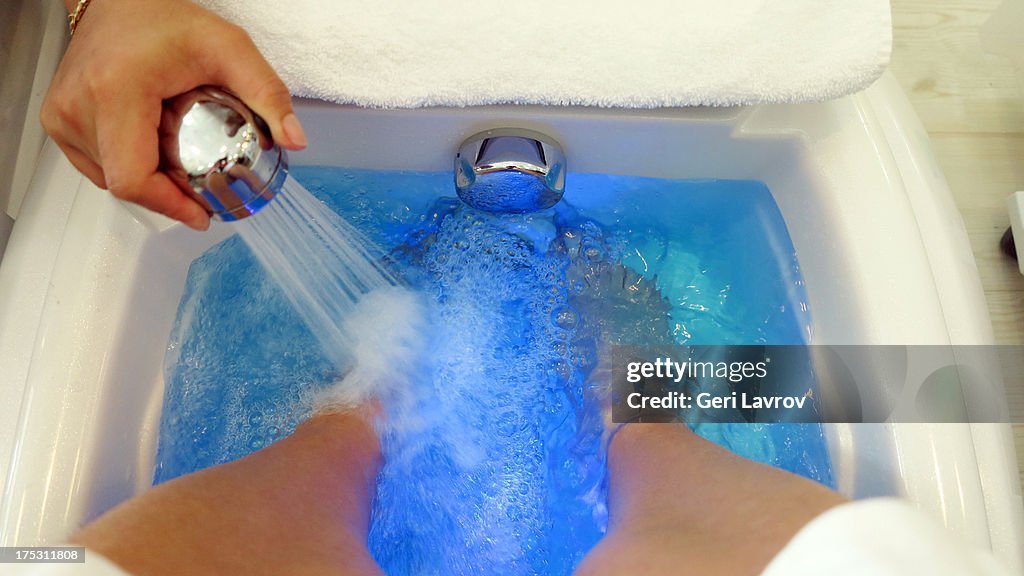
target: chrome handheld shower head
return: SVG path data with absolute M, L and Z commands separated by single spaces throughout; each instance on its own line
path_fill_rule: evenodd
M 205 207 L 213 217 L 225 221 L 239 220 L 259 211 L 281 190 L 288 173 L 287 155 L 272 139 L 266 123 L 240 100 L 225 90 L 210 86 L 202 86 L 165 102 L 160 128 L 161 169 L 184 191 Z

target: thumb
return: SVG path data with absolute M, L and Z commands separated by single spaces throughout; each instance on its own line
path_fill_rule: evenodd
M 265 120 L 270 129 L 275 142 L 288 149 L 299 150 L 306 148 L 307 141 L 304 131 L 292 108 L 291 96 L 289 90 L 270 65 L 263 57 L 247 33 L 239 28 L 237 34 L 223 35 L 232 45 L 228 47 L 233 55 L 231 59 L 219 58 L 215 59 L 218 68 L 214 73 L 217 81 L 230 90 Z

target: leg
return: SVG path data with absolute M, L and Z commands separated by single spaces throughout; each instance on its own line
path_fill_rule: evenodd
M 816 483 L 771 467 L 749 461 L 695 435 L 682 424 L 631 424 L 619 431 L 609 448 L 609 504 L 610 524 L 608 534 L 583 561 L 576 573 L 587 576 L 628 573 L 658 574 L 758 574 L 807 521 L 846 499 Z
M 316 416 L 300 425 L 293 435 L 242 459 L 173 480 L 120 505 L 75 535 L 71 541 L 97 551 L 130 572 L 139 575 L 188 574 L 381 574 L 365 544 L 376 476 L 381 466 L 380 446 L 371 424 L 363 417 L 352 412 Z

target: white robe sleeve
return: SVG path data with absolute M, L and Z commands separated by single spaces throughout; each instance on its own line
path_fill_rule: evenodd
M 131 576 L 108 559 L 95 552 L 85 549 L 85 563 L 38 563 L 6 564 L 0 565 L 0 572 L 5 576 Z
M 1010 576 L 1010 570 L 998 562 L 990 552 L 973 546 L 954 533 L 946 529 L 906 502 L 893 498 L 880 498 L 853 502 L 829 510 L 806 525 L 768 565 L 762 576 L 795 576 L 828 574 L 832 576 L 860 575 L 889 576 L 916 574 L 935 576 L 969 575 L 974 576 Z

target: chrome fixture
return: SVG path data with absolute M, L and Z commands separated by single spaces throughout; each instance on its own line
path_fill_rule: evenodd
M 548 136 L 531 130 L 512 128 L 500 128 L 479 133 L 464 141 L 455 157 L 455 182 L 458 196 L 469 205 L 489 212 L 524 213 L 545 209 L 555 205 L 564 194 L 566 159 L 560 145 Z
M 225 90 L 210 86 L 203 86 L 165 102 L 160 128 L 161 168 L 180 188 L 204 206 L 213 217 L 226 221 L 242 219 L 260 210 L 281 190 L 288 173 L 287 154 L 274 143 L 266 123 L 240 100 Z

